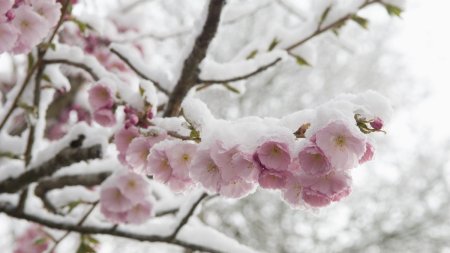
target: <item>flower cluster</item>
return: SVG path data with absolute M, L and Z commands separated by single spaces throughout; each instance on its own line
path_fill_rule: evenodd
M 50 31 L 57 23 L 61 14 L 61 5 L 53 0 L 2 0 L 0 3 L 0 53 L 9 52 L 17 54 L 30 52 L 32 48 L 38 44 L 47 36 Z
M 26 230 L 24 234 L 17 238 L 16 243 L 17 244 L 14 253 L 41 253 L 46 251 L 49 245 L 50 238 L 48 236 L 42 229 L 40 226 L 32 225 Z
M 117 223 L 131 223 L 138 224 L 148 219 L 153 214 L 153 207 L 147 181 L 141 176 L 132 172 L 121 172 L 113 175 L 103 182 L 101 186 L 100 199 L 101 212 L 110 220 Z

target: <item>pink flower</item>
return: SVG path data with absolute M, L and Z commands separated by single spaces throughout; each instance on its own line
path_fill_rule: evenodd
M 303 203 L 303 187 L 301 178 L 298 176 L 290 176 L 292 177 L 288 177 L 285 185 L 283 189 L 283 195 L 282 195 L 284 200 L 293 207 L 300 207 Z
M 111 127 L 116 124 L 116 119 L 114 113 L 111 109 L 107 108 L 103 108 L 95 111 L 93 117 L 95 122 L 105 127 Z
M 291 161 L 288 144 L 276 141 L 267 141 L 257 148 L 256 152 L 258 160 L 264 168 L 274 170 L 282 171 L 287 169 Z
M 349 176 L 345 173 L 341 172 L 332 172 L 324 176 L 319 177 L 303 176 L 302 175 L 301 182 L 304 186 L 303 191 L 303 198 L 305 202 L 314 207 L 318 207 L 322 206 L 327 205 L 332 201 L 338 201 L 347 196 L 351 191 L 351 180 Z
M 104 205 L 108 207 L 107 209 L 108 211 L 117 213 L 118 212 L 124 212 L 130 209 L 132 205 L 132 204 L 131 200 L 126 197 L 118 187 L 103 187 L 100 193 L 100 200 L 103 204 Z
M 381 130 L 383 127 L 384 123 L 382 119 L 378 117 L 377 117 L 372 121 L 370 123 L 371 127 L 376 130 Z
M 173 169 L 170 163 L 169 164 L 169 159 L 165 150 L 164 147 L 158 148 L 158 146 L 155 146 L 151 151 L 149 155 L 148 156 L 148 167 L 147 172 L 149 175 L 153 175 L 154 179 L 159 182 L 164 183 L 168 183 L 172 175 L 173 171 Z
M 197 149 L 197 145 L 196 144 L 184 141 L 174 141 L 172 144 L 170 149 L 166 149 L 167 156 L 169 160 L 170 164 L 173 169 L 173 173 L 177 178 L 184 179 L 189 179 L 189 167 L 191 163 Z
M 266 170 L 262 170 L 259 175 L 258 182 L 261 187 L 267 189 L 280 189 L 284 187 L 285 187 L 287 180 L 288 177 L 292 176 L 289 172 L 285 171 Z
M 298 161 L 301 169 L 304 173 L 315 176 L 327 174 L 332 168 L 328 159 L 318 147 L 314 145 L 308 145 L 302 149 L 299 153 L 298 157 Z
M 156 129 L 149 130 L 153 132 L 144 137 L 145 136 L 134 138 L 130 143 L 126 152 L 126 161 L 132 170 L 138 173 L 146 174 L 148 169 L 148 157 L 150 153 L 151 148 L 157 143 L 167 138 L 166 132 Z
M 25 232 L 25 233 L 18 237 L 16 242 L 17 244 L 14 253 L 41 253 L 46 251 L 49 245 L 50 238 L 48 236 L 42 229 L 41 227 L 36 225 L 31 225 Z
M 215 193 L 220 190 L 221 177 L 219 168 L 210 155 L 209 150 L 202 149 L 204 150 L 198 150 L 195 155 L 189 169 L 190 173 L 190 177 L 195 181 L 200 183 L 203 187 L 210 191 Z
M 48 33 L 50 28 L 48 25 L 47 21 L 35 12 L 33 10 L 29 5 L 22 5 L 16 9 L 14 13 L 15 17 L 12 21 L 12 23 L 20 33 L 17 43 L 14 49 L 13 48 L 14 53 L 26 53 L 30 51 L 32 47 L 33 47 L 42 41 L 42 40 Z
M 2 15 L 9 11 L 12 7 L 14 2 L 12 1 L 14 0 L 3 0 L 1 1 L 0 2 L 0 15 Z
M 128 223 L 139 224 L 146 221 L 151 215 L 152 217 L 153 207 L 151 203 L 147 201 L 143 201 L 134 205 L 127 213 L 126 220 Z
M 31 3 L 34 11 L 44 18 L 48 23 L 48 27 L 52 28 L 56 25 L 60 17 L 61 13 L 60 8 L 61 10 L 61 6 L 60 4 L 53 1 L 45 0 L 32 0 Z
M 114 142 L 118 151 L 119 151 L 119 160 L 123 163 L 121 164 L 126 164 L 125 155 L 126 157 L 126 152 L 132 140 L 138 136 L 139 136 L 139 132 L 137 128 L 135 127 L 132 127 L 128 128 L 123 128 L 116 132 L 114 139 Z
M 148 194 L 148 187 L 147 189 L 148 183 L 140 175 L 133 173 L 130 172 L 125 174 L 118 176 L 117 181 L 117 186 L 121 193 L 128 199 L 133 202 L 138 202 L 145 198 Z
M 100 194 L 100 209 L 103 215 L 112 222 L 119 223 L 142 223 L 152 215 L 152 203 L 150 199 L 147 180 L 136 174 L 131 172 L 120 172 L 115 174 L 114 174 L 102 183 Z
M 114 102 L 112 91 L 107 86 L 100 84 L 96 84 L 90 89 L 88 93 L 89 95 L 88 99 L 90 104 L 94 111 L 96 111 L 105 108 L 110 108 L 113 106 Z
M 331 203 L 331 199 L 326 196 L 326 195 L 321 193 L 317 191 L 315 191 L 309 188 L 304 188 L 302 192 L 302 198 L 305 202 L 306 203 L 312 207 L 323 207 L 328 205 Z
M 136 172 L 141 173 L 145 173 L 147 166 L 147 158 L 154 143 L 150 139 L 146 137 L 137 137 L 132 140 L 127 150 L 126 155 L 126 160 L 131 169 Z
M 220 188 L 220 195 L 225 197 L 232 198 L 240 198 L 246 196 L 255 189 L 255 184 L 244 180 L 239 178 L 222 184 Z
M 363 156 L 360 158 L 359 163 L 360 164 L 362 164 L 371 160 L 372 160 L 374 153 L 374 149 L 373 145 L 368 142 L 366 144 L 366 150 Z
M 0 23 L 0 54 L 4 52 L 10 51 L 13 48 L 18 37 L 18 32 L 14 26 L 8 23 Z
M 316 144 L 329 160 L 332 166 L 339 170 L 351 169 L 357 165 L 360 157 L 364 154 L 366 146 L 365 141 L 365 136 L 360 132 L 356 130 L 351 130 L 347 124 L 342 121 L 335 121 L 330 123 L 315 134 Z

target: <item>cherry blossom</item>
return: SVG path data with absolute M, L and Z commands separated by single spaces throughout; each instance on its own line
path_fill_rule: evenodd
M 46 251 L 49 245 L 50 238 L 48 236 L 42 229 L 41 227 L 36 225 L 32 225 L 20 236 L 17 238 L 16 243 L 17 244 L 14 253 L 41 253 Z
M 339 170 L 346 170 L 355 167 L 364 153 L 366 148 L 366 138 L 362 133 L 357 130 L 351 129 L 348 124 L 343 121 L 333 121 L 315 133 L 316 144 L 329 160 L 332 166 Z

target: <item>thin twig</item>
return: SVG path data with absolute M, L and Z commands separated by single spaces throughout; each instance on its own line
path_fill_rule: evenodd
M 319 23 L 319 25 L 317 29 L 314 33 L 303 39 L 287 47 L 285 50 L 289 52 L 302 45 L 310 40 L 315 37 L 327 31 L 332 29 L 346 21 L 350 19 L 355 14 L 353 13 L 345 15 L 336 21 L 324 27 L 321 27 L 321 23 Z M 359 10 L 363 9 L 368 6 L 376 3 L 380 3 L 382 1 L 380 0 L 374 0 L 370 1 L 366 1 L 357 9 Z
M 181 229 L 189 220 L 197 207 L 202 201 L 204 199 L 209 195 L 205 193 L 203 193 L 191 207 L 187 214 L 182 218 L 180 222 L 169 237 L 171 239 L 169 240 L 174 240 Z
M 72 224 L 74 223 L 68 223 L 41 217 L 30 213 L 21 213 L 15 212 L 15 206 L 6 202 L 0 202 L 0 211 L 12 217 L 23 219 L 51 228 L 56 229 L 76 232 L 86 234 L 103 234 L 132 239 L 140 241 L 155 242 L 167 243 L 176 245 L 196 251 L 215 253 L 224 253 L 222 251 L 201 245 L 191 243 L 181 240 L 176 239 L 172 240 L 168 236 L 152 235 L 146 235 L 124 230 L 93 226 Z
M 99 79 L 98 75 L 93 71 L 93 69 L 86 65 L 82 63 L 73 62 L 67 59 L 53 59 L 49 60 L 44 60 L 44 64 L 49 64 L 47 65 L 56 64 L 62 64 L 71 66 L 82 69 L 88 73 L 95 81 L 98 81 Z
M 246 79 L 247 79 L 264 71 L 275 65 L 282 60 L 280 59 L 282 58 L 278 58 L 273 61 L 256 69 L 256 70 L 244 75 L 232 78 L 227 79 L 213 80 L 215 79 L 207 80 L 198 80 L 198 84 L 212 85 L 213 84 L 224 84 L 232 82 L 240 81 Z
M 93 203 L 91 208 L 88 211 L 80 220 L 77 224 L 79 226 L 81 226 L 92 212 L 94 210 L 98 203 L 98 201 Z M 50 251 L 47 252 L 55 252 L 56 249 L 59 244 L 69 235 L 71 231 L 67 231 L 64 235 L 57 240 L 56 239 L 55 243 Z
M 152 79 L 143 73 L 137 68 L 123 55 L 115 49 L 111 47 L 110 51 L 116 55 L 124 62 L 139 76 L 143 79 L 150 81 L 154 84 L 157 89 L 167 95 L 171 94 L 170 93 L 170 92 L 161 86 L 161 84 L 153 79 Z
M 57 171 L 62 168 L 81 161 L 87 161 L 85 160 L 100 158 L 102 149 L 100 144 L 85 148 L 65 148 L 54 157 L 40 165 L 35 168 L 28 170 L 16 177 L 12 178 L 8 178 L 0 182 L 0 193 L 14 193 L 20 190 L 31 183 L 35 182 L 41 178 L 51 175 Z

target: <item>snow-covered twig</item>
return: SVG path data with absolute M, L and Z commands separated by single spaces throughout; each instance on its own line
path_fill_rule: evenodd
M 14 178 L 9 178 L 1 182 L 0 183 L 0 193 L 14 193 L 20 190 L 31 183 L 37 181 L 41 178 L 51 175 L 57 171 L 62 168 L 78 162 L 93 159 L 100 158 L 102 151 L 101 145 L 98 144 L 87 148 L 73 148 L 69 147 L 64 149 L 51 159 L 47 161 L 35 168 L 29 170 Z

